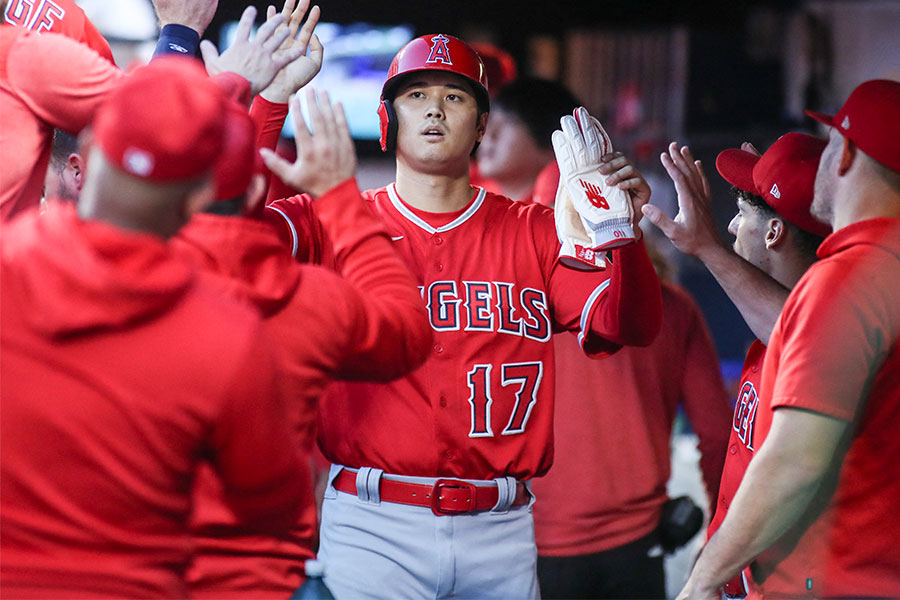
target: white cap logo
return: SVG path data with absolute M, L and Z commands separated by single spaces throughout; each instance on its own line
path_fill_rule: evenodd
M 773 185 L 770 191 L 770 194 L 775 197 L 775 198 L 780 199 L 781 196 L 780 191 L 777 185 L 778 184 L 773 184 Z
M 123 155 L 123 165 L 127 171 L 139 176 L 146 176 L 152 171 L 154 164 L 154 160 L 150 153 L 136 148 L 128 148 Z
M 849 129 L 850 125 L 849 116 L 847 115 L 846 114 L 841 124 L 841 128 L 847 130 Z

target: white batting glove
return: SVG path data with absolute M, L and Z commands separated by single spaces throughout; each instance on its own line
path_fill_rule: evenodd
M 604 252 L 596 252 L 590 248 L 592 241 L 585 229 L 580 217 L 574 207 L 563 180 L 561 178 L 555 197 L 554 210 L 557 234 L 561 245 L 559 256 L 560 262 L 570 267 L 581 269 L 602 269 L 606 267 Z
M 599 172 L 600 158 L 613 151 L 610 139 L 598 121 L 580 106 L 574 112 L 574 116 L 567 115 L 561 118 L 561 129 L 554 132 L 552 138 L 554 150 L 561 174 L 560 188 L 565 187 L 574 209 L 577 213 L 588 241 L 587 247 L 595 252 L 631 243 L 636 239 L 633 227 L 633 209 L 627 192 L 606 184 L 604 176 Z M 581 232 L 569 232 L 572 239 L 578 239 Z M 561 236 L 560 242 L 565 244 Z

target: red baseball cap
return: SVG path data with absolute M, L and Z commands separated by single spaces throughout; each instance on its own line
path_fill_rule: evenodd
M 777 213 L 789 222 L 806 231 L 822 237 L 831 233 L 831 227 L 814 218 L 810 213 L 814 192 L 814 184 L 820 158 L 827 142 L 821 138 L 801 133 L 789 133 L 776 140 L 761 157 L 741 149 L 727 149 L 720 153 L 716 160 L 716 168 L 724 179 L 738 188 L 761 197 Z
M 811 111 L 805 111 L 808 116 L 829 126 L 835 127 L 843 136 L 849 139 L 867 155 L 892 170 L 900 172 L 900 82 L 881 79 L 867 81 L 856 87 L 837 114 L 833 116 Z
M 216 200 L 226 200 L 242 196 L 247 190 L 256 165 L 256 128 L 246 109 L 236 102 L 228 100 L 225 104 L 225 129 L 221 155 L 214 168 L 214 179 L 216 186 Z
M 154 60 L 148 65 L 135 70 L 111 93 L 98 110 L 94 123 L 94 139 L 107 159 L 126 173 L 150 181 L 169 182 L 191 179 L 211 170 L 221 153 L 224 130 L 224 101 L 218 87 L 211 80 L 199 62 L 192 58 L 180 56 L 166 56 Z

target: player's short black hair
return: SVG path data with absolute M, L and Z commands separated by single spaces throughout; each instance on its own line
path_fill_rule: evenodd
M 78 152 L 78 142 L 77 138 L 60 129 L 54 129 L 52 148 L 50 158 L 50 166 L 57 172 L 61 171 L 65 168 L 70 155 Z
M 791 232 L 791 237 L 798 249 L 805 256 L 816 259 L 816 251 L 824 238 L 815 234 L 809 232 L 791 223 L 779 214 L 760 196 L 746 191 L 732 185 L 731 191 L 735 198 L 744 201 L 756 210 L 765 218 L 777 218 L 784 222 L 786 226 Z
M 561 116 L 572 113 L 581 104 L 571 91 L 560 83 L 544 79 L 525 77 L 513 81 L 501 89 L 492 103 L 495 110 L 502 110 L 518 118 L 525 126 L 538 145 L 546 149 L 552 148 L 551 136 L 554 130 L 559 129 Z

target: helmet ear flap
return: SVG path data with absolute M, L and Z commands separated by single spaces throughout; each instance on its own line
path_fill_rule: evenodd
M 380 143 L 382 151 L 386 152 L 395 150 L 396 142 L 398 126 L 397 118 L 393 106 L 392 101 L 387 99 L 382 99 L 377 112 L 379 117 L 381 134 L 380 139 Z

